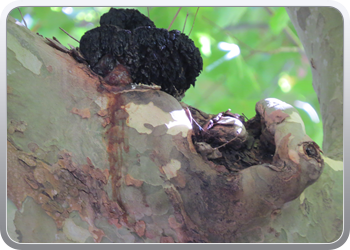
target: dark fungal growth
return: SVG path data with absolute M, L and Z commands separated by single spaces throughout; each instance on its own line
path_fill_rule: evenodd
M 109 77 L 116 67 L 121 64 L 131 78 L 131 83 L 140 83 L 148 85 L 156 85 L 160 86 L 162 90 L 178 99 L 182 98 L 185 92 L 190 86 L 195 84 L 196 78 L 202 69 L 203 64 L 199 49 L 195 46 L 193 41 L 184 34 L 176 30 L 169 31 L 165 29 L 156 28 L 153 22 L 138 11 L 133 9 L 115 9 L 111 8 L 110 11 L 102 16 L 100 22 L 101 26 L 93 29 L 85 33 L 80 41 L 80 51 L 89 64 L 93 71 L 105 78 L 106 83 L 112 85 L 121 85 L 126 84 L 125 81 L 120 82 L 118 77 Z
M 101 26 L 106 25 L 111 25 L 116 26 L 122 29 L 132 30 L 138 27 L 150 27 L 154 28 L 156 27 L 153 22 L 147 17 L 142 14 L 137 10 L 133 9 L 117 9 L 111 8 L 109 12 L 101 16 L 100 23 Z

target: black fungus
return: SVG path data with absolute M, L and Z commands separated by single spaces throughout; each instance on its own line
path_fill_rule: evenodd
M 137 10 L 133 9 L 117 9 L 111 8 L 108 13 L 106 13 L 102 16 L 100 20 L 100 24 L 101 26 L 106 25 L 111 25 L 119 27 L 121 29 L 132 30 L 138 27 L 149 26 L 153 28 L 155 28 L 156 27 L 153 22 L 147 17 L 141 13 Z
M 154 84 L 160 86 L 162 90 L 172 95 L 177 99 L 181 99 L 185 92 L 190 86 L 195 84 L 196 78 L 202 69 L 203 64 L 200 52 L 189 37 L 179 31 L 175 30 L 169 31 L 165 29 L 155 28 L 153 22 L 136 10 L 122 9 L 112 9 L 102 16 L 100 22 L 101 26 L 86 32 L 81 39 L 80 44 L 80 51 L 94 72 L 104 77 L 110 73 L 117 65 L 122 64 L 129 70 L 133 83 L 140 83 L 150 85 Z

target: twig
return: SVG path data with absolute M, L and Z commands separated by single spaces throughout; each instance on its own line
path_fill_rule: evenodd
M 69 49 L 68 49 L 60 43 L 59 43 L 57 39 L 53 38 L 55 39 L 45 38 L 49 41 L 49 45 L 63 52 L 68 53 L 69 53 Z
M 187 10 L 187 13 L 184 24 L 182 32 L 183 34 L 184 32 L 187 20 L 189 14 Z
M 267 7 L 264 7 L 264 8 L 269 14 L 270 15 L 274 15 L 274 13 L 271 8 Z
M 248 121 L 249 120 L 247 116 L 243 113 L 242 112 L 242 116 Z
M 179 7 L 179 8 L 173 19 L 170 24 L 167 30 L 169 31 L 171 27 L 177 16 L 182 8 L 183 7 Z
M 231 37 L 236 40 L 242 45 L 246 47 L 246 48 L 250 50 L 255 50 L 247 44 L 243 42 L 239 39 L 223 28 L 208 18 L 204 16 L 201 17 L 207 22 L 216 27 L 226 34 L 227 36 Z
M 284 32 L 287 36 L 294 44 L 295 45 L 299 47 L 300 48 L 302 48 L 302 44 L 301 46 L 300 42 L 289 27 L 287 25 L 283 30 Z M 269 15 L 273 16 L 274 15 L 274 11 L 269 7 L 264 7 L 264 8 L 269 14 Z
M 196 12 L 192 26 L 188 36 L 189 37 L 191 33 L 194 26 L 195 21 L 197 14 L 199 10 L 199 7 L 198 7 Z
M 296 52 L 301 53 L 304 51 L 300 48 L 295 46 L 293 47 L 281 47 L 277 49 L 271 50 L 253 50 L 251 53 L 251 54 L 260 53 L 274 54 L 281 53 L 285 53 Z
M 238 138 L 239 134 L 237 135 L 232 139 L 221 145 L 215 148 L 212 149 L 215 149 L 213 150 L 218 149 L 225 146 L 231 142 Z
M 80 41 L 76 39 L 72 36 L 66 31 L 63 29 L 59 27 L 59 29 L 60 29 L 70 37 L 77 42 L 80 43 Z
M 24 23 L 26 27 L 27 28 L 28 28 L 25 20 L 20 10 L 20 8 L 16 8 L 18 9 Z
M 149 8 L 148 6 L 147 9 L 148 17 L 150 20 Z
M 247 44 L 242 41 L 233 35 L 225 29 L 221 27 L 214 22 L 207 18 L 208 17 L 203 16 L 202 18 L 209 23 L 214 26 L 215 26 L 227 35 L 235 39 L 241 45 L 247 48 L 250 52 L 245 60 L 246 59 L 257 53 L 262 53 L 273 54 L 285 52 L 295 52 L 304 53 L 303 49 L 302 48 L 298 46 L 294 47 L 283 47 L 273 50 L 269 50 L 271 51 L 264 50 L 254 49 Z

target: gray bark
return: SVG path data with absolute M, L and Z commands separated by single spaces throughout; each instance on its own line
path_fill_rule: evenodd
M 284 242 L 334 242 L 342 235 L 343 229 L 343 113 L 343 28 L 343 20 L 340 12 L 333 8 L 327 7 L 310 8 L 305 7 L 286 8 L 311 64 L 313 76 L 313 85 L 319 99 L 324 130 L 323 150 L 325 154 L 325 168 L 319 180 L 309 188 L 304 191 L 300 198 L 285 205 L 280 216 L 270 223 L 271 227 L 270 232 L 265 231 L 264 242 L 280 242 L 272 233 L 283 235 Z
M 337 9 L 328 7 L 318 7 L 312 8 L 304 7 L 302 8 L 287 8 L 287 11 L 302 43 L 311 65 L 313 77 L 313 86 L 317 94 L 320 105 L 323 125 L 324 138 L 323 145 L 323 150 L 326 156 L 336 160 L 343 160 L 343 73 L 344 25 L 342 15 Z

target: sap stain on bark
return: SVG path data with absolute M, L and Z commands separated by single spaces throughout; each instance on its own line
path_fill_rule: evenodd
M 129 152 L 128 138 L 128 134 L 126 132 L 126 121 L 128 114 L 124 109 L 126 102 L 121 94 L 113 94 L 107 93 L 108 99 L 108 116 L 110 124 L 108 129 L 105 135 L 106 136 L 107 146 L 108 158 L 110 165 L 110 171 L 112 187 L 112 199 L 117 202 L 123 209 L 123 206 L 120 194 L 120 188 L 122 184 L 122 180 L 123 174 L 122 175 L 123 161 L 123 154 Z

